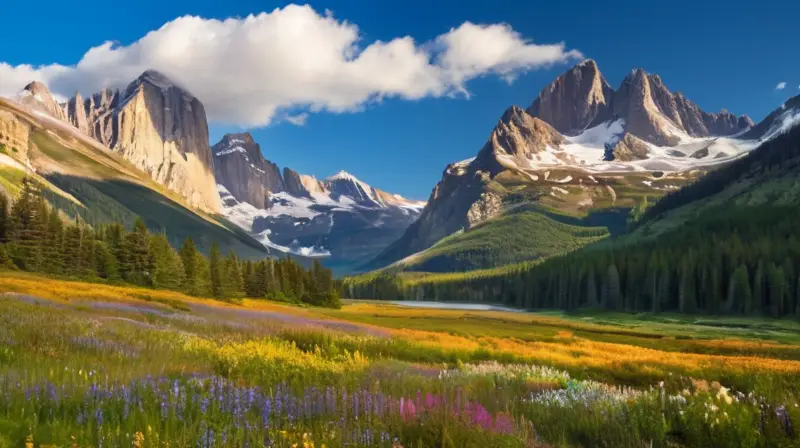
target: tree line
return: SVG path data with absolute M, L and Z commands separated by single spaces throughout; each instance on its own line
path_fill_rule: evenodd
M 179 250 L 174 249 L 163 232 L 150 232 L 142 220 L 138 218 L 130 231 L 119 223 L 90 226 L 80 221 L 66 221 L 36 189 L 31 181 L 24 179 L 21 194 L 12 204 L 5 195 L 0 194 L 0 263 L 2 267 L 90 281 L 99 281 L 178 291 L 197 296 L 231 299 L 246 297 L 265 298 L 330 307 L 340 307 L 338 285 L 331 272 L 315 260 L 310 270 L 291 259 L 240 260 L 233 251 L 223 257 L 217 244 L 213 243 L 208 257 L 201 253 L 191 238 L 185 240 Z
M 800 208 L 792 206 L 730 206 L 709 211 L 688 226 L 645 242 L 599 245 L 495 275 L 474 276 L 427 281 L 423 278 L 385 273 L 362 279 L 347 279 L 344 288 L 349 297 L 394 300 L 486 301 L 497 302 L 528 309 L 555 309 L 600 308 L 619 311 L 648 312 L 674 311 L 688 313 L 763 315 L 781 317 L 800 314 L 800 236 L 796 226 L 800 219 Z

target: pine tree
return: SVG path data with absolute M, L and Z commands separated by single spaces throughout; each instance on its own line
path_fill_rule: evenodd
M 191 237 L 187 237 L 184 242 L 180 251 L 180 256 L 184 270 L 183 289 L 188 295 L 201 295 L 201 269 L 199 261 L 201 256 L 197 250 L 194 242 Z
M 110 280 L 115 280 L 119 278 L 119 267 L 118 262 L 112 251 L 105 241 L 95 241 L 94 246 L 95 256 L 94 254 L 95 270 L 99 278 Z
M 224 262 L 223 278 L 222 280 L 224 297 L 238 298 L 244 296 L 244 281 L 240 264 L 235 252 L 232 249 Z
M 143 221 L 140 217 L 135 223 L 133 231 L 125 236 L 124 245 L 125 259 L 123 263 L 123 275 L 126 281 L 133 284 L 143 286 L 152 286 L 153 282 L 151 268 L 152 264 L 149 241 L 149 233 Z
M 787 288 L 785 276 L 783 268 L 771 263 L 767 269 L 767 287 L 769 303 L 769 310 L 773 317 L 781 317 L 786 311 L 786 300 Z
M 211 295 L 216 298 L 223 298 L 223 286 L 222 281 L 223 273 L 222 258 L 218 244 L 214 242 L 211 247 L 209 258 L 209 274 L 211 286 Z
M 685 261 L 681 272 L 679 294 L 680 312 L 693 313 L 697 311 L 696 286 L 695 276 L 690 262 Z
M 63 273 L 64 267 L 64 227 L 61 219 L 57 212 L 53 211 L 49 217 L 46 233 L 46 243 L 44 249 L 44 268 L 45 272 L 58 275 Z
M 6 195 L 0 192 L 0 243 L 4 243 L 8 242 L 9 210 L 9 203 L 8 199 Z
M 608 309 L 619 310 L 621 305 L 621 292 L 619 272 L 616 266 L 613 263 L 609 265 L 607 275 L 604 291 L 605 305 Z
M 587 280 L 587 289 L 586 294 L 587 306 L 591 308 L 595 308 L 599 307 L 599 303 L 597 289 L 597 283 L 594 270 L 591 266 L 588 271 Z
M 153 287 L 177 290 L 183 285 L 185 272 L 181 258 L 173 249 L 170 245 L 167 236 L 163 233 L 150 236 L 150 248 L 152 264 L 151 268 Z
M 12 208 L 9 221 L 9 234 L 15 245 L 14 262 L 22 269 L 33 271 L 39 271 L 43 260 L 42 248 L 45 242 L 45 232 L 47 220 L 47 215 L 43 216 L 47 209 L 43 199 L 37 195 L 32 183 L 24 178 L 22 192 Z
M 765 270 L 763 262 L 759 261 L 755 272 L 752 286 L 753 294 L 753 309 L 749 311 L 763 311 L 765 307 L 767 299 L 765 289 Z
M 68 275 L 77 277 L 82 275 L 83 269 L 82 263 L 83 263 L 82 253 L 84 244 L 83 229 L 81 225 L 71 225 L 66 228 L 64 239 L 64 273 Z
M 730 282 L 728 302 L 728 308 L 737 313 L 743 313 L 747 314 L 751 313 L 754 305 L 748 271 L 746 265 L 741 264 L 734 272 Z

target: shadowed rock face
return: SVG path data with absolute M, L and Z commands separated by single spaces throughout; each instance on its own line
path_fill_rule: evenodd
M 68 101 L 65 119 L 81 131 L 121 154 L 138 168 L 148 173 L 152 179 L 184 197 L 192 205 L 207 211 L 218 212 L 221 206 L 214 179 L 213 164 L 208 137 L 208 127 L 205 111 L 201 102 L 157 71 L 148 70 L 128 86 L 123 93 L 105 89 L 84 100 L 78 94 Z
M 297 197 L 310 197 L 310 193 L 303 181 L 303 177 L 301 175 L 285 166 L 283 172 L 283 179 L 287 193 Z
M 601 74 L 595 61 L 590 59 L 582 62 L 560 76 L 541 92 L 528 109 L 528 114 L 542 119 L 563 134 L 572 135 L 580 132 L 593 123 L 599 123 L 610 118 L 610 102 L 613 95 L 613 90 Z
M 260 147 L 248 132 L 239 134 L 226 134 L 212 149 L 214 156 L 214 166 L 216 182 L 225 186 L 234 198 L 241 202 L 246 202 L 260 209 L 269 208 L 269 194 L 286 191 L 286 187 L 280 173 L 278 166 L 263 157 Z

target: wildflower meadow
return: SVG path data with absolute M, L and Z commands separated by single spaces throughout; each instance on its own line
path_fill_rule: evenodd
M 800 446 L 798 395 L 800 347 L 790 342 L 718 337 L 681 340 L 665 337 L 659 350 L 650 339 L 625 328 L 547 316 L 538 324 L 500 314 L 431 312 L 429 320 L 448 321 L 450 330 L 414 327 L 436 325 L 411 310 L 348 302 L 341 310 L 321 310 L 245 300 L 227 303 L 153 291 L 137 296 L 137 289 L 3 275 L 0 284 L 0 362 L 0 447 L 304 447 L 449 447 L 730 447 Z M 407 328 L 398 328 L 389 321 L 376 324 L 384 310 L 387 316 L 407 316 Z M 530 328 L 530 333 L 502 334 L 523 323 Z M 647 360 L 644 364 L 626 363 L 638 353 Z M 37 284 L 43 294 L 30 294 L 28 281 Z M 477 318 L 483 323 L 482 333 L 468 325 Z

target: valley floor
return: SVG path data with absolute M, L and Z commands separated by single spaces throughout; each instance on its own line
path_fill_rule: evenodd
M 580 446 L 636 447 L 647 446 L 798 446 L 800 414 L 800 322 L 783 320 L 585 312 L 572 314 L 420 309 L 369 301 L 346 301 L 340 310 L 295 307 L 264 300 L 217 301 L 187 297 L 179 293 L 58 280 L 14 272 L 0 272 L 0 448 L 23 446 L 248 447 L 519 447 Z

